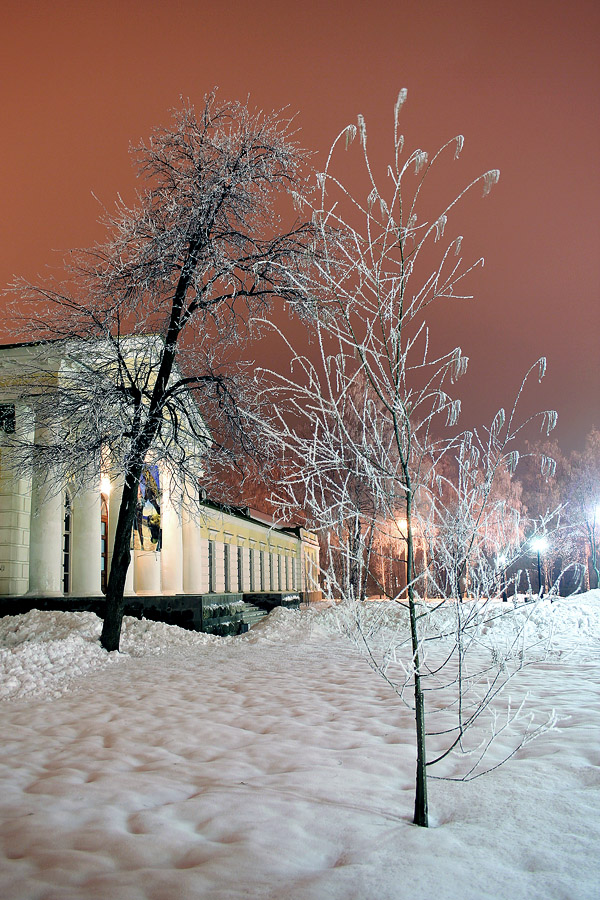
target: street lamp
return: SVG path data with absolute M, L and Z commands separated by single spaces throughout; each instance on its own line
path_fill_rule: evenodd
M 537 554 L 538 580 L 538 592 L 540 597 L 542 597 L 544 587 L 542 581 L 541 558 L 541 554 L 547 550 L 548 546 L 548 542 L 545 536 L 540 536 L 533 539 L 531 543 L 532 548 Z

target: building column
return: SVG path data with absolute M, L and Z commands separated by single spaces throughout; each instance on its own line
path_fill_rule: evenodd
M 202 568 L 202 552 L 201 533 L 198 520 L 193 511 L 184 506 L 182 510 L 182 544 L 183 564 L 182 581 L 183 593 L 198 594 L 203 593 Z
M 161 471 L 161 486 L 162 490 L 161 503 L 161 520 L 162 534 L 161 557 L 161 586 L 163 594 L 178 594 L 183 593 L 183 538 L 182 531 L 181 496 L 167 475 L 164 479 Z
M 161 592 L 161 552 L 149 550 L 133 550 L 132 554 L 134 558 L 134 582 L 136 594 L 147 596 L 159 596 Z
M 64 493 L 47 473 L 35 473 L 32 480 L 32 492 L 29 557 L 29 595 L 40 596 L 62 596 L 63 560 Z
M 71 594 L 75 596 L 101 596 L 101 498 L 99 484 L 80 492 L 74 497 L 72 507 Z
M 123 489 L 123 479 L 121 478 L 112 484 L 109 499 L 109 512 L 108 535 L 109 539 L 108 550 L 108 575 L 111 569 L 115 535 Z M 130 565 L 127 572 L 124 590 L 124 596 L 130 596 L 135 594 L 134 587 L 134 576 L 133 551 L 132 549 Z
M 29 550 L 31 515 L 31 498 L 32 482 L 31 475 L 26 465 L 19 469 L 12 468 L 11 449 L 2 450 L 0 462 L 0 529 L 0 595 L 19 596 L 27 593 L 29 585 Z M 15 403 L 15 438 L 24 445 L 32 443 L 34 435 L 34 424 L 32 410 L 24 404 Z

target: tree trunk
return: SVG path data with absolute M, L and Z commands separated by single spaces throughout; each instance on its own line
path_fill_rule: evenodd
M 427 774 L 426 767 L 426 740 L 424 698 L 421 683 L 419 641 L 413 579 L 414 575 L 414 553 L 413 530 L 411 510 L 411 501 L 410 496 L 407 500 L 407 560 L 406 564 L 412 651 L 413 657 L 415 709 L 416 743 L 417 755 L 415 801 L 413 823 L 423 827 L 428 827 Z
M 107 587 L 103 627 L 100 640 L 102 646 L 108 651 L 119 650 L 124 604 L 124 592 L 127 573 L 131 559 L 131 535 L 135 517 L 138 489 L 141 473 L 141 466 L 138 471 L 128 473 L 125 480 L 114 541 L 111 567 Z
M 176 344 L 179 333 L 177 326 L 179 320 L 181 301 L 173 307 L 166 345 L 163 350 L 145 425 L 140 427 L 141 409 L 139 405 L 136 411 L 136 418 L 140 431 L 139 439 L 134 440 L 130 456 L 131 464 L 125 480 L 114 541 L 110 575 L 108 580 L 103 628 L 100 640 L 103 647 L 108 651 L 119 650 L 124 604 L 124 590 L 127 573 L 131 558 L 131 534 L 135 518 L 139 484 L 146 455 L 154 440 L 161 420 L 160 409 L 172 371 Z M 178 284 L 178 292 L 186 293 L 183 276 Z
M 371 562 L 374 534 L 374 517 L 373 517 L 370 524 L 369 540 L 366 549 L 366 556 L 363 567 L 363 571 L 361 581 L 360 601 L 366 601 L 368 584 Z
M 592 537 L 591 546 L 590 562 L 595 575 L 595 583 L 593 586 L 594 590 L 600 587 L 600 572 L 598 556 L 598 551 L 596 537 L 596 527 L 594 521 L 594 529 Z M 590 576 L 590 588 L 592 589 L 592 580 Z
M 361 574 L 361 561 L 360 557 L 362 553 L 361 530 L 360 518 L 356 515 L 350 535 L 350 566 L 349 579 L 350 595 L 355 600 L 361 600 L 362 579 Z

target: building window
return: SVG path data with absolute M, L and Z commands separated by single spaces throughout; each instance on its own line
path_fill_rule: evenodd
M 16 419 L 15 404 L 0 404 L 0 430 L 8 434 L 14 434 L 16 429 Z
M 296 590 L 296 561 L 295 557 L 292 557 L 291 562 L 291 574 L 292 584 L 291 586 L 292 590 Z
M 237 552 L 237 559 L 238 581 L 238 592 L 243 592 L 243 548 L 238 545 Z
M 224 546 L 224 569 L 225 591 L 227 593 L 231 592 L 230 553 L 230 548 L 229 544 L 225 543 Z
M 278 590 L 281 591 L 282 589 L 282 559 L 281 554 L 278 554 Z
M 253 592 L 256 590 L 255 579 L 255 551 L 251 548 L 249 552 L 250 572 L 250 591 Z
M 68 491 L 65 491 L 64 506 L 63 535 L 63 590 L 64 594 L 68 594 L 70 590 L 71 574 L 71 499 Z
M 261 549 L 260 554 L 260 591 L 264 591 L 266 582 L 265 581 L 265 553 Z
M 216 592 L 216 587 L 215 542 L 214 540 L 209 540 L 208 545 L 208 563 L 209 585 L 209 592 Z

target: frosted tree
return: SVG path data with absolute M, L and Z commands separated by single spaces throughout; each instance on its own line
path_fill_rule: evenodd
M 514 469 L 518 456 L 512 446 L 522 431 L 513 414 L 496 416 L 484 447 L 478 436 L 457 433 L 460 403 L 450 395 L 451 386 L 466 370 L 467 360 L 458 347 L 438 356 L 430 351 L 428 323 L 438 304 L 466 299 L 465 280 L 483 261 L 462 265 L 460 237 L 444 238 L 448 219 L 459 200 L 478 187 L 487 195 L 500 176 L 494 169 L 477 178 L 431 217 L 421 219 L 419 210 L 433 205 L 424 195 L 432 167 L 448 152 L 457 159 L 464 142 L 460 136 L 445 144 L 431 159 L 421 148 L 405 154 L 398 118 L 407 93 L 402 91 L 395 106 L 393 156 L 382 187 L 370 162 L 364 119 L 344 129 L 334 143 L 318 182 L 317 200 L 296 197 L 300 208 L 309 210 L 319 237 L 319 256 L 315 260 L 321 304 L 315 330 L 316 351 L 294 358 L 291 377 L 275 379 L 281 396 L 279 423 L 290 472 L 278 490 L 281 507 L 306 506 L 313 526 L 330 534 L 322 577 L 328 595 L 354 601 L 361 598 L 352 573 L 364 571 L 376 542 L 397 548 L 403 559 L 406 579 L 408 643 L 396 646 L 377 660 L 373 635 L 361 620 L 363 604 L 351 603 L 356 632 L 371 662 L 405 701 L 410 687 L 415 722 L 417 759 L 414 823 L 428 825 L 427 766 L 437 760 L 427 758 L 425 684 L 439 675 L 428 658 L 430 609 L 420 601 L 433 574 L 433 586 L 443 568 L 454 600 L 459 598 L 468 563 L 482 569 L 483 549 L 478 536 L 489 517 L 489 500 L 498 472 Z M 337 179 L 331 164 L 339 149 L 359 136 L 366 182 L 363 199 Z M 468 680 L 456 668 L 464 658 L 465 635 L 473 622 L 460 622 L 446 661 L 446 671 L 455 668 L 450 680 L 462 696 Z M 447 460 L 458 461 L 459 478 L 450 492 L 438 477 Z M 459 714 L 458 743 L 477 716 Z M 496 679 L 480 700 L 487 706 L 501 686 Z M 400 665 L 400 681 L 390 676 L 391 665 Z M 556 416 L 547 413 L 544 424 L 552 428 Z M 449 743 L 454 746 L 458 736 L 450 730 Z M 445 530 L 446 541 L 431 539 Z M 446 556 L 435 559 L 441 543 Z
M 522 432 L 538 417 L 534 416 L 524 422 L 517 420 L 518 403 L 530 377 L 535 374 L 541 379 L 545 373 L 545 360 L 541 359 L 527 373 L 508 416 L 501 408 L 488 428 L 466 432 L 450 445 L 445 461 L 449 466 L 437 465 L 425 487 L 428 497 L 425 517 L 421 513 L 419 526 L 426 540 L 429 556 L 432 562 L 428 575 L 435 595 L 481 600 L 498 594 L 498 584 L 505 600 L 509 583 L 517 593 L 525 557 L 531 553 L 531 541 L 550 532 L 557 532 L 558 509 L 548 510 L 536 519 L 529 519 L 520 498 L 522 486 L 513 477 L 518 464 L 530 456 L 516 449 Z M 544 431 L 555 426 L 555 413 L 542 413 Z M 554 459 L 542 455 L 541 466 L 550 473 L 554 466 Z
M 569 521 L 575 534 L 585 545 L 585 554 L 590 587 L 600 587 L 600 429 L 592 428 L 586 438 L 585 446 L 582 452 L 573 452 L 572 457 L 572 479 L 567 513 Z
M 208 479 L 211 455 L 233 461 L 242 453 L 258 449 L 256 401 L 245 386 L 238 357 L 252 320 L 276 297 L 297 305 L 306 298 L 305 249 L 311 226 L 283 222 L 275 208 L 276 196 L 299 188 L 304 155 L 295 142 L 291 121 L 281 113 L 263 114 L 242 103 L 219 103 L 214 93 L 207 96 L 198 114 L 188 102 L 174 112 L 172 126 L 156 128 L 149 140 L 133 150 L 134 162 L 143 186 L 131 208 L 119 201 L 115 212 L 106 216 L 107 239 L 88 250 L 73 252 L 66 261 L 63 279 L 40 286 L 19 282 L 10 289 L 17 294 L 21 333 L 41 345 L 32 355 L 21 396 L 33 406 L 46 438 L 39 445 L 23 447 L 22 461 L 53 474 L 55 482 L 77 486 L 78 477 L 105 470 L 123 479 L 101 641 L 107 650 L 118 649 L 123 611 L 123 595 L 140 478 L 146 461 L 166 461 L 172 477 L 195 498 L 200 471 Z M 61 377 L 58 381 L 50 359 L 61 358 Z M 266 452 L 263 435 L 259 450 Z
M 551 541 L 546 541 L 540 560 L 543 583 L 552 585 L 557 578 L 561 578 L 561 590 L 573 591 L 582 580 L 584 555 L 579 548 L 566 514 L 566 506 L 571 478 L 571 463 L 562 451 L 556 439 L 540 436 L 525 442 L 525 451 L 517 475 L 522 490 L 521 494 L 531 534 L 543 532 L 540 523 L 546 522 L 551 533 Z M 521 589 L 538 591 L 537 554 L 534 547 L 529 547 L 529 562 L 530 573 L 524 564 Z

